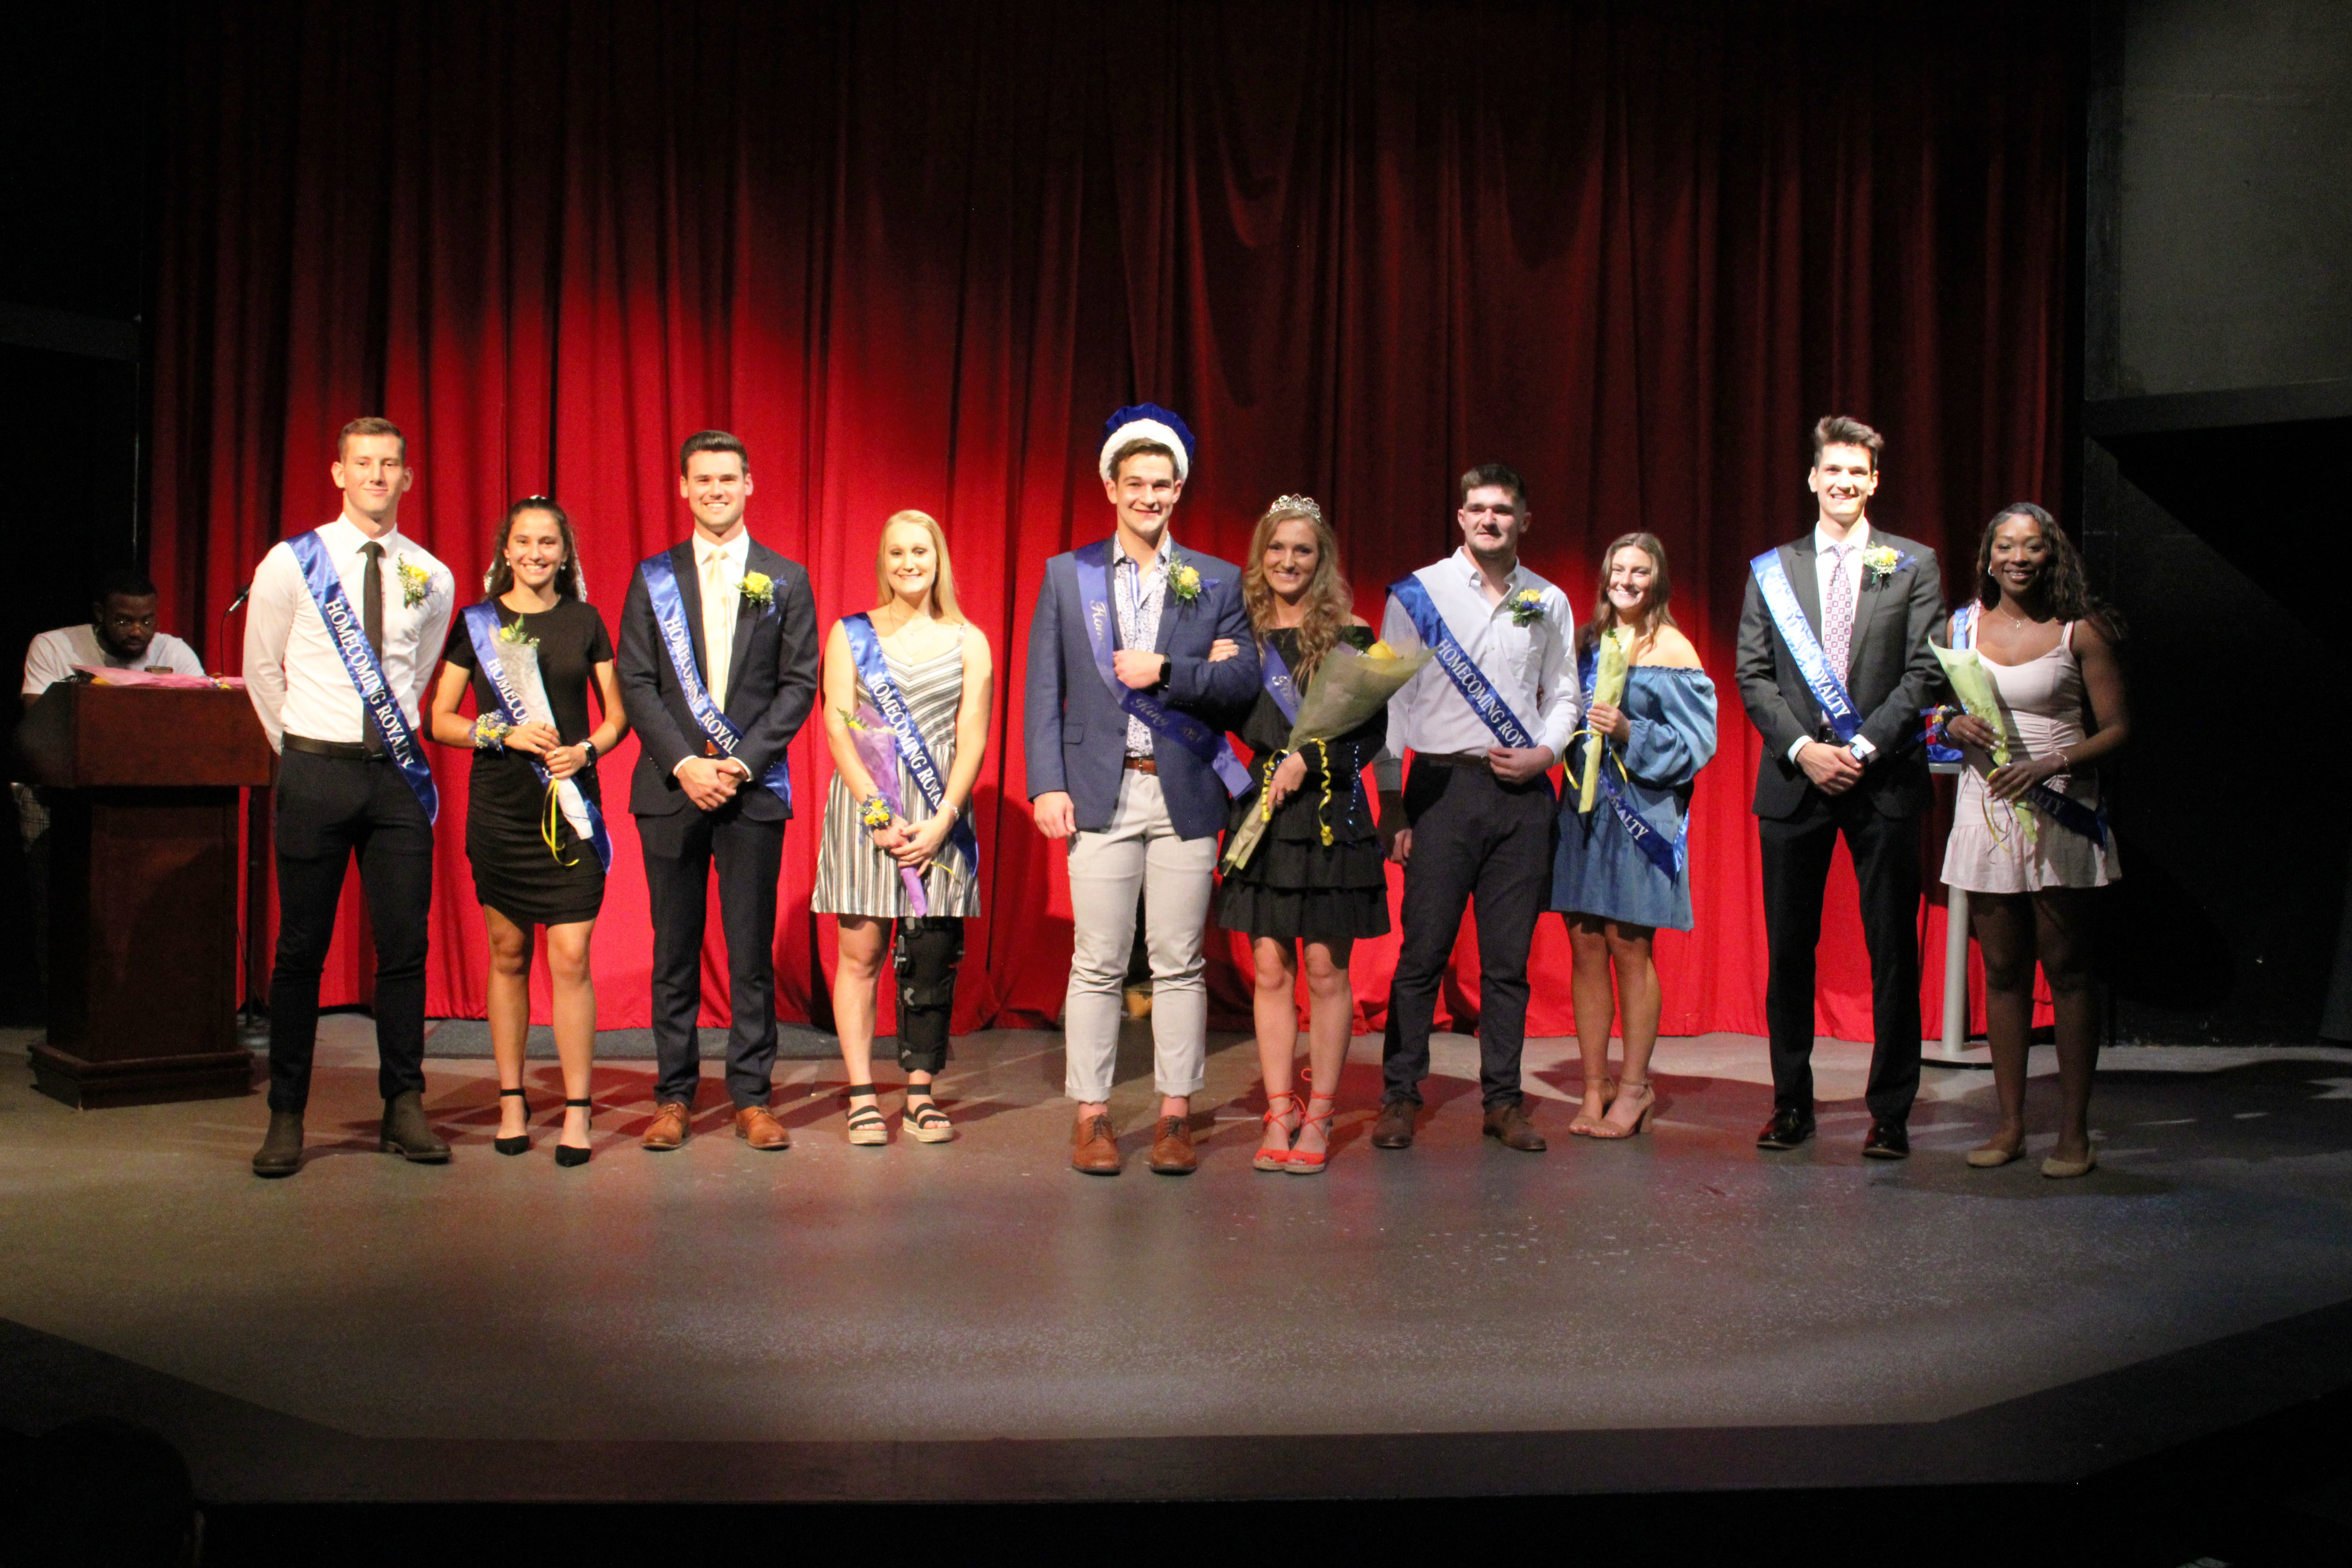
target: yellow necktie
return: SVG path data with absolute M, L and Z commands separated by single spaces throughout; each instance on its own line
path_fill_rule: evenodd
M 702 574 L 703 611 L 707 677 L 706 685 L 713 703 L 723 710 L 725 706 L 735 619 L 737 585 L 730 580 L 724 553 L 715 552 L 705 558 Z

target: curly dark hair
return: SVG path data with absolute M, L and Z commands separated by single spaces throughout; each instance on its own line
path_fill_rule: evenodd
M 1987 611 L 1999 605 L 2001 587 L 1990 573 L 1991 550 L 2000 525 L 2015 517 L 2035 521 L 2050 552 L 2038 585 L 2052 614 L 2063 622 L 2091 621 L 2114 643 L 2121 643 L 2128 634 L 2123 617 L 2111 605 L 2089 591 L 2082 555 L 2074 542 L 2048 510 L 2032 502 L 2019 501 L 2001 508 L 1982 529 L 1977 556 L 1976 601 Z
M 552 587 L 560 597 L 585 600 L 586 596 L 581 576 L 574 529 L 566 512 L 551 498 L 535 495 L 517 500 L 510 507 L 493 535 L 490 562 L 483 577 L 488 596 L 496 600 L 513 588 L 515 575 L 504 554 L 516 520 L 527 511 L 542 511 L 554 518 L 562 542 L 565 557 L 554 578 Z

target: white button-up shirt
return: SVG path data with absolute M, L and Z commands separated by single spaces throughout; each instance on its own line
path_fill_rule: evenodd
M 1865 518 L 1858 522 L 1843 543 L 1846 578 L 1846 599 L 1850 618 L 1857 607 L 1863 584 L 1862 552 L 1870 546 L 1871 531 Z M 1813 541 L 1816 555 L 1817 598 L 1822 611 L 1823 628 L 1827 626 L 1832 573 L 1835 565 L 1829 552 L 1840 545 L 1817 521 Z M 1875 751 L 1866 738 L 1857 735 L 1849 749 L 1859 758 L 1865 759 Z M 1786 753 L 1792 764 L 1804 745 L 1812 742 L 1811 735 L 1800 738 Z M 1837 672 L 1843 680 L 1847 671 Z
M 330 742 L 362 743 L 366 734 L 363 703 L 308 588 L 301 567 L 288 542 L 279 542 L 266 554 L 255 575 L 243 650 L 247 690 L 273 745 L 281 751 L 286 732 Z M 383 673 L 407 722 L 421 734 L 420 703 L 438 660 L 455 613 L 455 582 L 446 566 L 396 530 L 383 535 Z M 343 516 L 317 530 L 339 573 L 345 595 L 363 625 L 367 534 Z
M 724 710 L 727 689 L 730 681 L 732 645 L 740 609 L 740 583 L 746 573 L 750 541 L 748 527 L 740 527 L 726 542 L 714 544 L 698 531 L 693 541 L 696 570 L 702 600 L 706 686 L 715 704 Z M 713 561 L 727 591 L 715 594 L 711 591 Z
M 106 648 L 92 625 L 85 624 L 42 632 L 32 639 L 26 660 L 22 695 L 36 697 L 58 681 L 71 679 L 77 666 L 118 668 L 157 669 L 194 676 L 205 675 L 200 659 L 190 646 L 167 633 L 156 632 L 145 652 L 134 658 L 125 658 Z
M 1520 565 L 1514 567 L 1502 602 L 1489 604 L 1477 565 L 1465 546 L 1446 559 L 1415 573 L 1454 638 L 1540 745 L 1560 757 L 1577 726 L 1581 700 L 1568 657 L 1574 622 L 1569 601 L 1559 588 Z M 1482 752 L 1500 742 L 1442 668 L 1433 661 L 1400 690 L 1389 704 L 1388 752 L 1400 759 L 1410 750 L 1435 753 Z M 1409 615 L 1391 596 L 1384 613 L 1381 638 L 1400 654 L 1423 646 Z M 1535 589 L 1540 595 L 1543 614 L 1528 626 L 1517 626 L 1510 606 L 1513 598 L 1525 589 Z

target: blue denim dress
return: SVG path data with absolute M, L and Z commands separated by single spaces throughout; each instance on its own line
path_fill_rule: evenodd
M 1602 764 L 1623 803 L 1667 843 L 1681 848 L 1693 781 L 1717 750 L 1717 693 L 1712 679 L 1697 668 L 1638 666 L 1630 670 L 1621 707 L 1630 720 L 1632 737 L 1622 746 L 1611 741 Z M 1554 910 L 1598 916 L 1624 923 L 1687 931 L 1693 922 L 1686 854 L 1679 854 L 1676 873 L 1670 878 L 1638 847 L 1605 790 L 1598 790 L 1591 814 L 1578 814 L 1575 786 L 1591 735 L 1580 735 L 1570 746 L 1550 903 Z

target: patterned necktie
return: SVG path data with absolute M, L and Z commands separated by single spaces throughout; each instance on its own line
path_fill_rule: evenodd
M 707 679 L 706 686 L 713 704 L 724 710 L 731 653 L 734 617 L 731 613 L 736 588 L 729 580 L 726 555 L 715 551 L 703 561 L 702 584 Z
M 381 667 L 383 656 L 383 578 L 381 562 L 385 552 L 380 542 L 372 541 L 364 544 L 362 551 L 366 559 L 362 588 L 362 624 L 366 643 Z M 384 743 L 373 721 L 363 717 L 363 745 L 370 755 L 382 754 Z
M 1830 670 L 1843 682 L 1848 672 L 1854 609 L 1854 602 L 1847 570 L 1848 546 L 1839 545 L 1831 547 L 1832 568 L 1823 607 L 1823 647 Z

